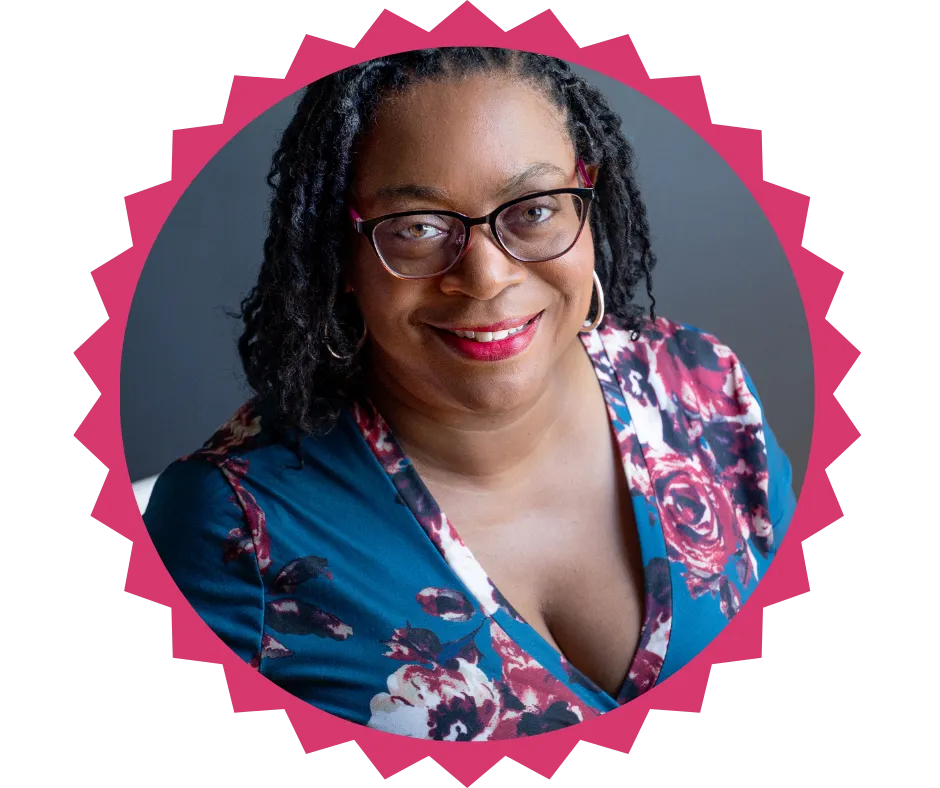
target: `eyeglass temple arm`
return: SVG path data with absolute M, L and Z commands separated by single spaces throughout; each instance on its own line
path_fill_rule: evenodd
M 587 188 L 593 188 L 594 184 L 587 171 L 582 159 L 580 157 L 577 161 L 577 168 Z M 357 231 L 361 231 L 361 227 L 364 220 L 362 218 L 354 208 L 350 207 L 349 212 L 352 221 Z
M 579 158 L 577 162 L 577 167 L 580 174 L 587 188 L 593 188 L 594 184 L 592 180 L 589 176 L 587 172 L 586 168 L 581 158 Z

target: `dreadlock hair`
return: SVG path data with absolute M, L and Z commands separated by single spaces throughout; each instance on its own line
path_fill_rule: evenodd
M 621 119 L 609 106 L 603 94 L 573 72 L 565 61 L 540 54 L 496 48 L 456 47 L 405 52 L 375 59 L 342 70 L 308 85 L 273 157 L 267 182 L 273 193 L 259 279 L 241 304 L 240 316 L 245 327 L 237 345 L 248 383 L 258 400 L 270 401 L 277 427 L 310 434 L 330 430 L 349 394 L 361 381 L 362 364 L 355 351 L 363 326 L 352 299 L 342 294 L 344 266 L 352 250 L 352 229 L 347 210 L 347 191 L 353 181 L 354 148 L 384 97 L 425 80 L 450 80 L 485 72 L 502 72 L 537 86 L 566 116 L 567 128 L 576 151 L 586 164 L 601 167 L 596 198 L 589 217 L 595 248 L 595 267 L 603 288 L 607 312 L 618 317 L 636 335 L 643 320 L 643 310 L 632 302 L 638 285 L 644 280 L 650 301 L 650 318 L 654 318 L 651 273 L 655 264 L 646 212 L 634 177 L 634 151 L 621 130 Z

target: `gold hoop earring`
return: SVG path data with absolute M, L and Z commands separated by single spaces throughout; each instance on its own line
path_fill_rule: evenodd
M 328 329 L 324 328 L 324 339 L 327 350 L 333 357 L 339 360 L 347 360 L 353 358 L 361 350 L 365 343 L 366 338 L 368 334 L 368 329 L 364 322 L 364 328 L 362 336 L 350 356 L 342 356 L 336 353 L 330 345 L 328 339 Z
M 605 307 L 604 296 L 602 286 L 597 273 L 595 269 L 593 273 L 593 286 L 597 296 L 598 306 L 598 313 L 592 321 L 585 321 L 579 333 L 591 333 L 599 326 L 603 319 L 605 314 Z

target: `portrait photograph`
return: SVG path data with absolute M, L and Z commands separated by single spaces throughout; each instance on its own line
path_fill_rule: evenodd
M 285 691 L 338 718 L 389 733 L 430 741 L 516 740 L 572 726 L 623 707 L 677 673 L 722 633 L 752 596 L 784 542 L 805 474 L 813 427 L 813 358 L 803 305 L 786 254 L 758 202 L 724 159 L 686 124 L 647 96 L 607 76 L 547 55 L 509 49 L 453 47 L 403 52 L 360 63 L 317 80 L 256 117 L 208 162 L 175 205 L 149 253 L 129 311 L 120 372 L 121 427 L 127 464 L 147 531 L 167 572 L 204 623 L 242 660 Z

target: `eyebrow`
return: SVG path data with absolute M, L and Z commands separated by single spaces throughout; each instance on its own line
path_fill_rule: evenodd
M 500 193 L 504 195 L 514 192 L 518 190 L 529 182 L 541 176 L 548 175 L 567 177 L 567 173 L 562 169 L 556 165 L 546 162 L 539 162 L 529 166 L 525 170 L 509 179 L 501 188 Z
M 405 185 L 382 187 L 376 193 L 379 198 L 398 197 L 409 197 L 421 200 L 444 202 L 446 201 L 446 194 L 441 190 L 434 187 L 411 184 L 405 184 Z
M 406 197 L 420 200 L 447 202 L 448 196 L 443 190 L 430 186 L 413 184 L 381 187 L 377 192 L 377 197 L 382 198 Z M 540 176 L 549 175 L 566 177 L 567 173 L 556 165 L 546 162 L 539 162 L 531 165 L 505 182 L 499 191 L 499 195 L 506 195 L 519 190 L 524 185 Z

